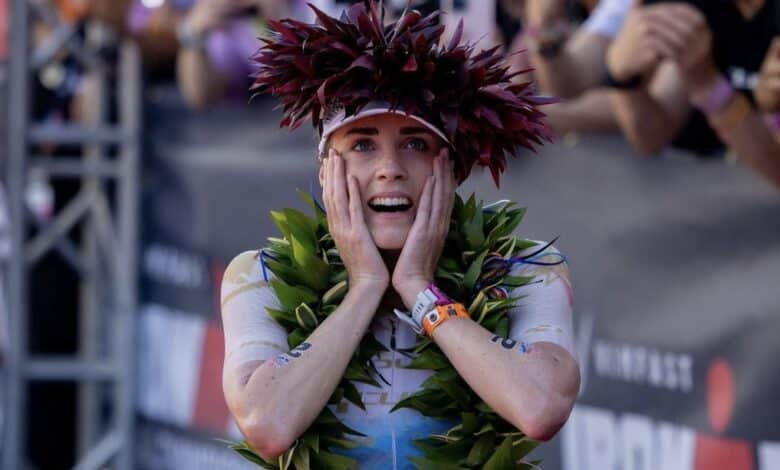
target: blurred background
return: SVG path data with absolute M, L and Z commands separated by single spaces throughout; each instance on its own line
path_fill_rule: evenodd
M 218 439 L 240 439 L 220 392 L 223 343 L 218 300 L 222 270 L 237 253 L 262 246 L 275 233 L 269 210 L 302 206 L 294 188 L 318 194 L 314 134 L 309 130 L 283 131 L 272 99 L 250 96 L 252 60 L 270 18 L 314 19 L 302 0 L 0 0 L 0 273 L 1 443 L 2 469 L 194 469 L 249 468 Z M 512 160 L 499 189 L 479 170 L 458 191 L 485 200 L 512 199 L 529 208 L 520 235 L 534 239 L 561 237 L 556 245 L 568 255 L 576 295 L 575 318 L 582 383 L 580 400 L 562 433 L 537 451 L 545 469 L 588 470 L 780 470 L 780 293 L 780 3 L 775 0 L 707 0 L 680 2 L 616 0 L 432 0 L 410 2 L 422 11 L 444 8 L 448 34 L 462 17 L 467 37 L 482 47 L 500 46 L 523 80 L 535 79 L 540 92 L 562 98 L 546 109 L 556 142 Z M 333 15 L 350 2 L 323 0 L 313 2 Z M 407 0 L 386 0 L 388 10 L 402 12 Z

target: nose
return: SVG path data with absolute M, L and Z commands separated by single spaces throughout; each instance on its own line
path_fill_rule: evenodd
M 392 151 L 388 152 L 384 152 L 377 162 L 376 176 L 379 180 L 388 181 L 407 180 L 408 174 L 398 155 Z

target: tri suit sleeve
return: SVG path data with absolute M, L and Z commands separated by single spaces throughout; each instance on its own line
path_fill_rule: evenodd
M 533 278 L 529 284 L 516 288 L 509 294 L 513 297 L 521 297 L 509 312 L 510 328 L 509 335 L 511 339 L 528 345 L 538 342 L 551 342 L 563 347 L 576 359 L 574 344 L 573 319 L 573 294 L 569 274 L 568 266 L 560 252 L 553 247 L 549 247 L 538 256 L 534 257 L 534 261 L 544 263 L 561 263 L 550 265 L 526 264 L 516 264 L 509 274 L 513 276 L 529 276 Z M 539 246 L 528 249 L 529 253 L 535 251 Z
M 257 251 L 247 251 L 235 257 L 226 269 L 221 286 L 221 304 L 225 343 L 225 351 L 224 374 L 232 373 L 249 365 L 271 359 L 289 350 L 286 331 L 267 313 L 266 308 L 280 309 L 280 304 L 271 286 L 266 280 L 272 278 L 271 271 L 263 270 Z

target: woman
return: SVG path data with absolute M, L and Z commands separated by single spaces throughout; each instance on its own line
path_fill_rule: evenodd
M 459 32 L 447 48 L 436 46 L 442 31 L 433 20 L 411 12 L 383 29 L 372 2 L 350 8 L 340 22 L 319 12 L 317 26 L 288 20 L 273 25 L 277 32 L 257 57 L 264 67 L 256 83 L 282 100 L 286 115 L 284 124 L 294 126 L 311 116 L 320 133 L 320 176 L 329 232 L 348 277 L 349 290 L 335 309 L 294 349 L 289 351 L 286 330 L 268 314 L 281 308 L 278 293 L 269 283 L 262 256 L 250 251 L 236 257 L 225 272 L 222 294 L 222 313 L 226 338 L 226 355 L 223 383 L 228 406 L 252 449 L 269 462 L 299 444 L 329 401 L 369 331 L 387 348 L 373 359 L 379 387 L 358 385 L 363 410 L 344 401 L 329 407 L 338 419 L 367 436 L 347 454 L 357 459 L 361 468 L 406 468 L 417 453 L 411 441 L 445 431 L 451 424 L 424 416 L 413 409 L 390 410 L 405 397 L 421 388 L 430 371 L 405 368 L 412 360 L 404 350 L 415 345 L 418 331 L 431 339 L 474 392 L 503 419 L 533 439 L 549 439 L 564 425 L 579 387 L 579 371 L 572 352 L 571 299 L 565 264 L 545 261 L 561 256 L 551 249 L 528 248 L 535 261 L 513 266 L 511 275 L 534 276 L 538 282 L 515 289 L 514 295 L 529 295 L 509 311 L 509 338 L 500 338 L 470 317 L 464 306 L 452 301 L 434 283 L 450 228 L 456 185 L 466 178 L 475 162 L 490 167 L 496 179 L 503 168 L 503 150 L 536 141 L 545 134 L 536 105 L 545 101 L 531 96 L 526 85 L 513 84 L 492 51 L 473 56 L 470 48 L 459 45 Z M 311 52 L 319 67 L 308 70 L 307 46 L 322 45 Z M 489 118 L 470 120 L 476 107 Z M 448 127 L 444 122 L 458 122 L 458 127 Z

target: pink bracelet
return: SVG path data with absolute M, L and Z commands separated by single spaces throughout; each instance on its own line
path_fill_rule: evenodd
M 436 298 L 436 305 L 445 305 L 453 302 L 444 294 L 441 290 L 436 287 L 434 283 L 430 283 L 427 287 L 427 289 L 431 290 Z
M 773 133 L 780 133 L 780 112 L 777 113 L 767 114 L 764 117 L 765 122 L 769 130 Z
M 710 115 L 719 112 L 727 105 L 734 95 L 735 90 L 729 81 L 720 74 L 717 81 L 711 88 L 707 96 L 703 100 L 691 99 L 691 104 L 696 108 L 706 115 Z
M 568 30 L 567 23 L 563 21 L 559 21 L 549 27 L 543 28 L 530 25 L 525 25 L 523 29 L 523 33 L 526 37 L 537 40 L 552 36 L 565 35 Z

